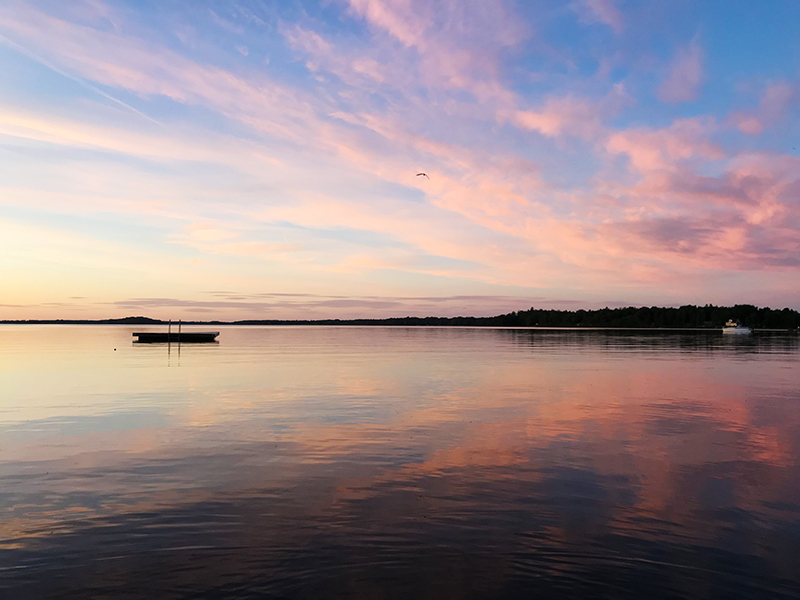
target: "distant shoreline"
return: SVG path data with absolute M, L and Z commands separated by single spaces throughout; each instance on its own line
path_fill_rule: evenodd
M 183 325 L 234 326 L 366 326 L 426 327 L 469 327 L 599 329 L 659 330 L 713 330 L 721 328 L 727 320 L 733 319 L 749 327 L 763 331 L 791 331 L 800 329 L 800 312 L 787 308 L 782 309 L 760 308 L 752 305 L 718 306 L 709 305 L 701 306 L 687 305 L 679 307 L 633 307 L 591 310 L 545 310 L 536 308 L 489 317 L 397 317 L 378 319 L 251 319 L 230 321 L 210 320 L 182 320 Z M 50 319 L 0 320 L 1 325 L 167 325 L 169 321 L 141 316 L 130 316 L 122 318 L 102 319 Z
M 490 325 L 429 325 L 395 324 L 375 323 L 368 325 L 343 321 L 339 322 L 322 322 L 314 321 L 292 322 L 287 321 L 259 323 L 254 322 L 180 321 L 185 326 L 246 327 L 270 327 L 274 326 L 299 327 L 402 328 L 459 329 L 482 329 L 532 331 L 568 331 L 583 332 L 592 331 L 656 333 L 661 332 L 672 332 L 721 333 L 721 327 L 619 327 L 597 326 L 512 326 Z M 74 321 L 62 320 L 44 321 L 0 321 L 0 325 L 50 325 L 81 326 L 155 326 L 168 325 L 169 321 L 155 322 L 144 324 L 95 321 Z M 800 333 L 800 329 L 778 328 L 754 328 L 754 333 Z M 174 321 L 172 325 L 176 327 L 178 322 Z

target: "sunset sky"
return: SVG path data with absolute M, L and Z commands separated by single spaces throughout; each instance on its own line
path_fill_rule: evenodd
M 528 308 L 595 308 L 604 306 L 750 303 L 800 309 L 800 1 L 485 0 L 165 1 L 1 1 L 0 6 L 0 319 L 119 317 L 129 315 L 190 319 L 297 318 L 470 314 L 488 315 Z

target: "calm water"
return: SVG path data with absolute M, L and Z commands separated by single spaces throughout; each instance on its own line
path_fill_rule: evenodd
M 0 330 L 0 597 L 5 598 L 645 598 L 800 598 L 800 341 L 797 335 L 758 334 L 735 340 L 716 333 L 669 334 L 525 330 L 386 328 L 222 328 L 219 346 L 132 345 L 130 327 L 2 326 Z

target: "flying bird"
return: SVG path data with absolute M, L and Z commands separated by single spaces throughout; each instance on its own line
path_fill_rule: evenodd
M 421 173 L 417 173 L 416 176 L 424 176 L 430 180 L 430 178 L 426 173 L 422 172 Z

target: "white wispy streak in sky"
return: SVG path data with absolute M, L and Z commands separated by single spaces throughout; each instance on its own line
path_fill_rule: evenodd
M 115 1 L 56 3 L 10 1 L 0 6 L 0 278 L 0 318 L 115 316 L 135 310 L 162 317 L 267 318 L 490 314 L 539 305 L 548 307 L 739 302 L 800 307 L 800 177 L 797 44 L 787 31 L 800 10 L 793 2 L 776 2 L 770 14 L 726 11 L 724 3 L 700 2 L 676 6 L 606 0 L 564 2 L 358 0 L 318 3 L 203 0 L 190 5 Z M 314 300 L 287 300 L 263 294 L 306 294 Z M 209 289 L 228 289 L 233 300 L 212 295 Z

